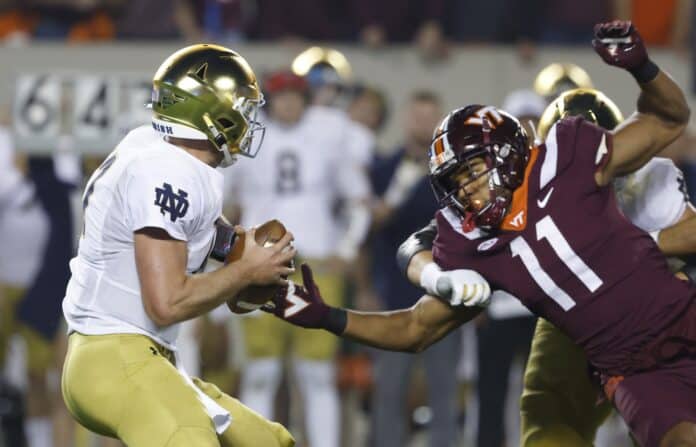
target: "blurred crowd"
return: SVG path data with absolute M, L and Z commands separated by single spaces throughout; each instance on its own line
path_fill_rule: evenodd
M 589 3 L 570 0 L 490 0 L 485 2 L 470 0 L 421 0 L 405 2 L 397 0 L 299 0 L 291 2 L 278 0 L 0 0 L 0 38 L 10 42 L 20 42 L 33 39 L 84 42 L 136 39 L 161 39 L 214 40 L 222 43 L 242 40 L 257 41 L 287 41 L 308 40 L 359 43 L 373 48 L 392 43 L 412 43 L 433 58 L 445 57 L 450 43 L 515 43 L 523 54 L 532 52 L 535 44 L 577 44 L 586 42 L 587 30 L 597 23 L 610 18 L 629 18 L 637 25 L 645 39 L 652 46 L 685 47 L 691 20 L 690 0 L 595 0 Z

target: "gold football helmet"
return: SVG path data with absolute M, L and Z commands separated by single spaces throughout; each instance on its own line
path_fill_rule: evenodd
M 541 70 L 537 75 L 534 82 L 534 90 L 540 95 L 550 100 L 554 98 L 564 91 L 575 88 L 593 88 L 592 82 L 587 72 L 577 65 L 570 63 L 552 63 Z
M 153 127 L 164 135 L 187 139 L 210 140 L 224 156 L 221 166 L 228 166 L 234 162 L 236 154 L 253 157 L 257 154 L 263 139 L 264 128 L 256 119 L 258 109 L 264 102 L 255 74 L 245 59 L 235 52 L 222 46 L 210 44 L 199 44 L 180 49 L 165 60 L 154 75 L 152 97 Z
M 620 110 L 613 101 L 600 91 L 590 88 L 579 88 L 565 91 L 546 108 L 539 121 L 537 132 L 538 136 L 543 142 L 554 123 L 563 118 L 570 116 L 581 116 L 599 126 L 609 130 L 613 129 L 624 119 Z
M 326 67 L 332 69 L 337 77 L 334 81 L 341 82 L 346 82 L 350 80 L 352 75 L 352 69 L 345 55 L 339 51 L 331 48 L 313 46 L 301 52 L 293 61 L 291 67 L 293 72 L 300 76 L 306 76 L 314 69 L 320 67 Z

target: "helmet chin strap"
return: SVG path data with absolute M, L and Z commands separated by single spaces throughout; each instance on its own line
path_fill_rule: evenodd
M 225 168 L 230 166 L 237 162 L 237 158 L 234 154 L 233 156 L 228 149 L 228 145 L 226 143 L 221 146 L 217 149 L 223 154 L 223 159 L 220 163 L 219 167 Z
M 217 148 L 223 155 L 223 159 L 219 166 L 225 168 L 230 166 L 236 162 L 237 160 L 236 156 L 230 153 L 228 144 L 225 141 L 221 144 L 217 144 L 220 142 L 225 140 L 224 137 L 214 124 L 210 117 L 208 113 L 205 113 L 202 118 L 209 130 L 213 136 L 216 142 L 214 143 Z

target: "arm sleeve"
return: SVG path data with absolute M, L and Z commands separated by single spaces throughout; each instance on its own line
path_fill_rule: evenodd
M 597 185 L 594 177 L 595 173 L 606 165 L 612 156 L 613 138 L 611 133 L 599 127 L 580 117 L 570 117 L 562 120 L 554 124 L 545 143 L 546 149 L 546 155 L 541 168 L 541 189 L 559 174 L 572 176 L 580 187 L 587 190 L 603 189 Z
M 342 135 L 342 150 L 337 151 L 338 157 L 334 160 L 337 174 L 337 189 L 340 196 L 349 200 L 368 200 L 371 195 L 371 186 L 368 171 L 372 156 L 372 147 L 374 143 L 374 139 L 367 131 L 351 121 L 345 115 L 345 126 Z
M 126 203 L 125 210 L 126 223 L 129 229 L 134 232 L 147 227 L 160 228 L 166 231 L 172 238 L 188 242 L 190 235 L 194 233 L 197 222 L 196 217 L 200 208 L 202 194 L 189 170 L 167 163 L 154 166 L 150 163 L 137 162 L 128 167 L 123 199 Z
M 375 136 L 363 125 L 355 122 L 346 116 L 347 121 L 346 126 L 346 136 L 345 138 L 346 150 L 353 162 L 365 168 L 371 164 L 374 154 L 375 144 Z
M 337 177 L 337 187 L 338 195 L 345 200 L 345 215 L 348 225 L 337 244 L 337 252 L 340 257 L 351 261 L 356 257 L 359 246 L 363 243 L 369 229 L 371 219 L 371 215 L 368 205 L 371 194 L 371 187 L 366 168 L 356 163 L 352 159 L 345 163 L 336 165 Z

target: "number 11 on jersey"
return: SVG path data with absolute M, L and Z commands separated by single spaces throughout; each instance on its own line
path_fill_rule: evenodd
M 587 288 L 591 292 L 595 291 L 604 283 L 586 264 L 574 251 L 556 225 L 551 216 L 547 216 L 536 223 L 537 240 L 547 239 L 554 251 L 563 262 Z M 530 246 L 522 236 L 518 236 L 510 244 L 512 256 L 519 256 L 529 273 L 540 288 L 566 311 L 574 307 L 576 303 L 564 290 L 557 285 L 541 266 L 538 259 Z

